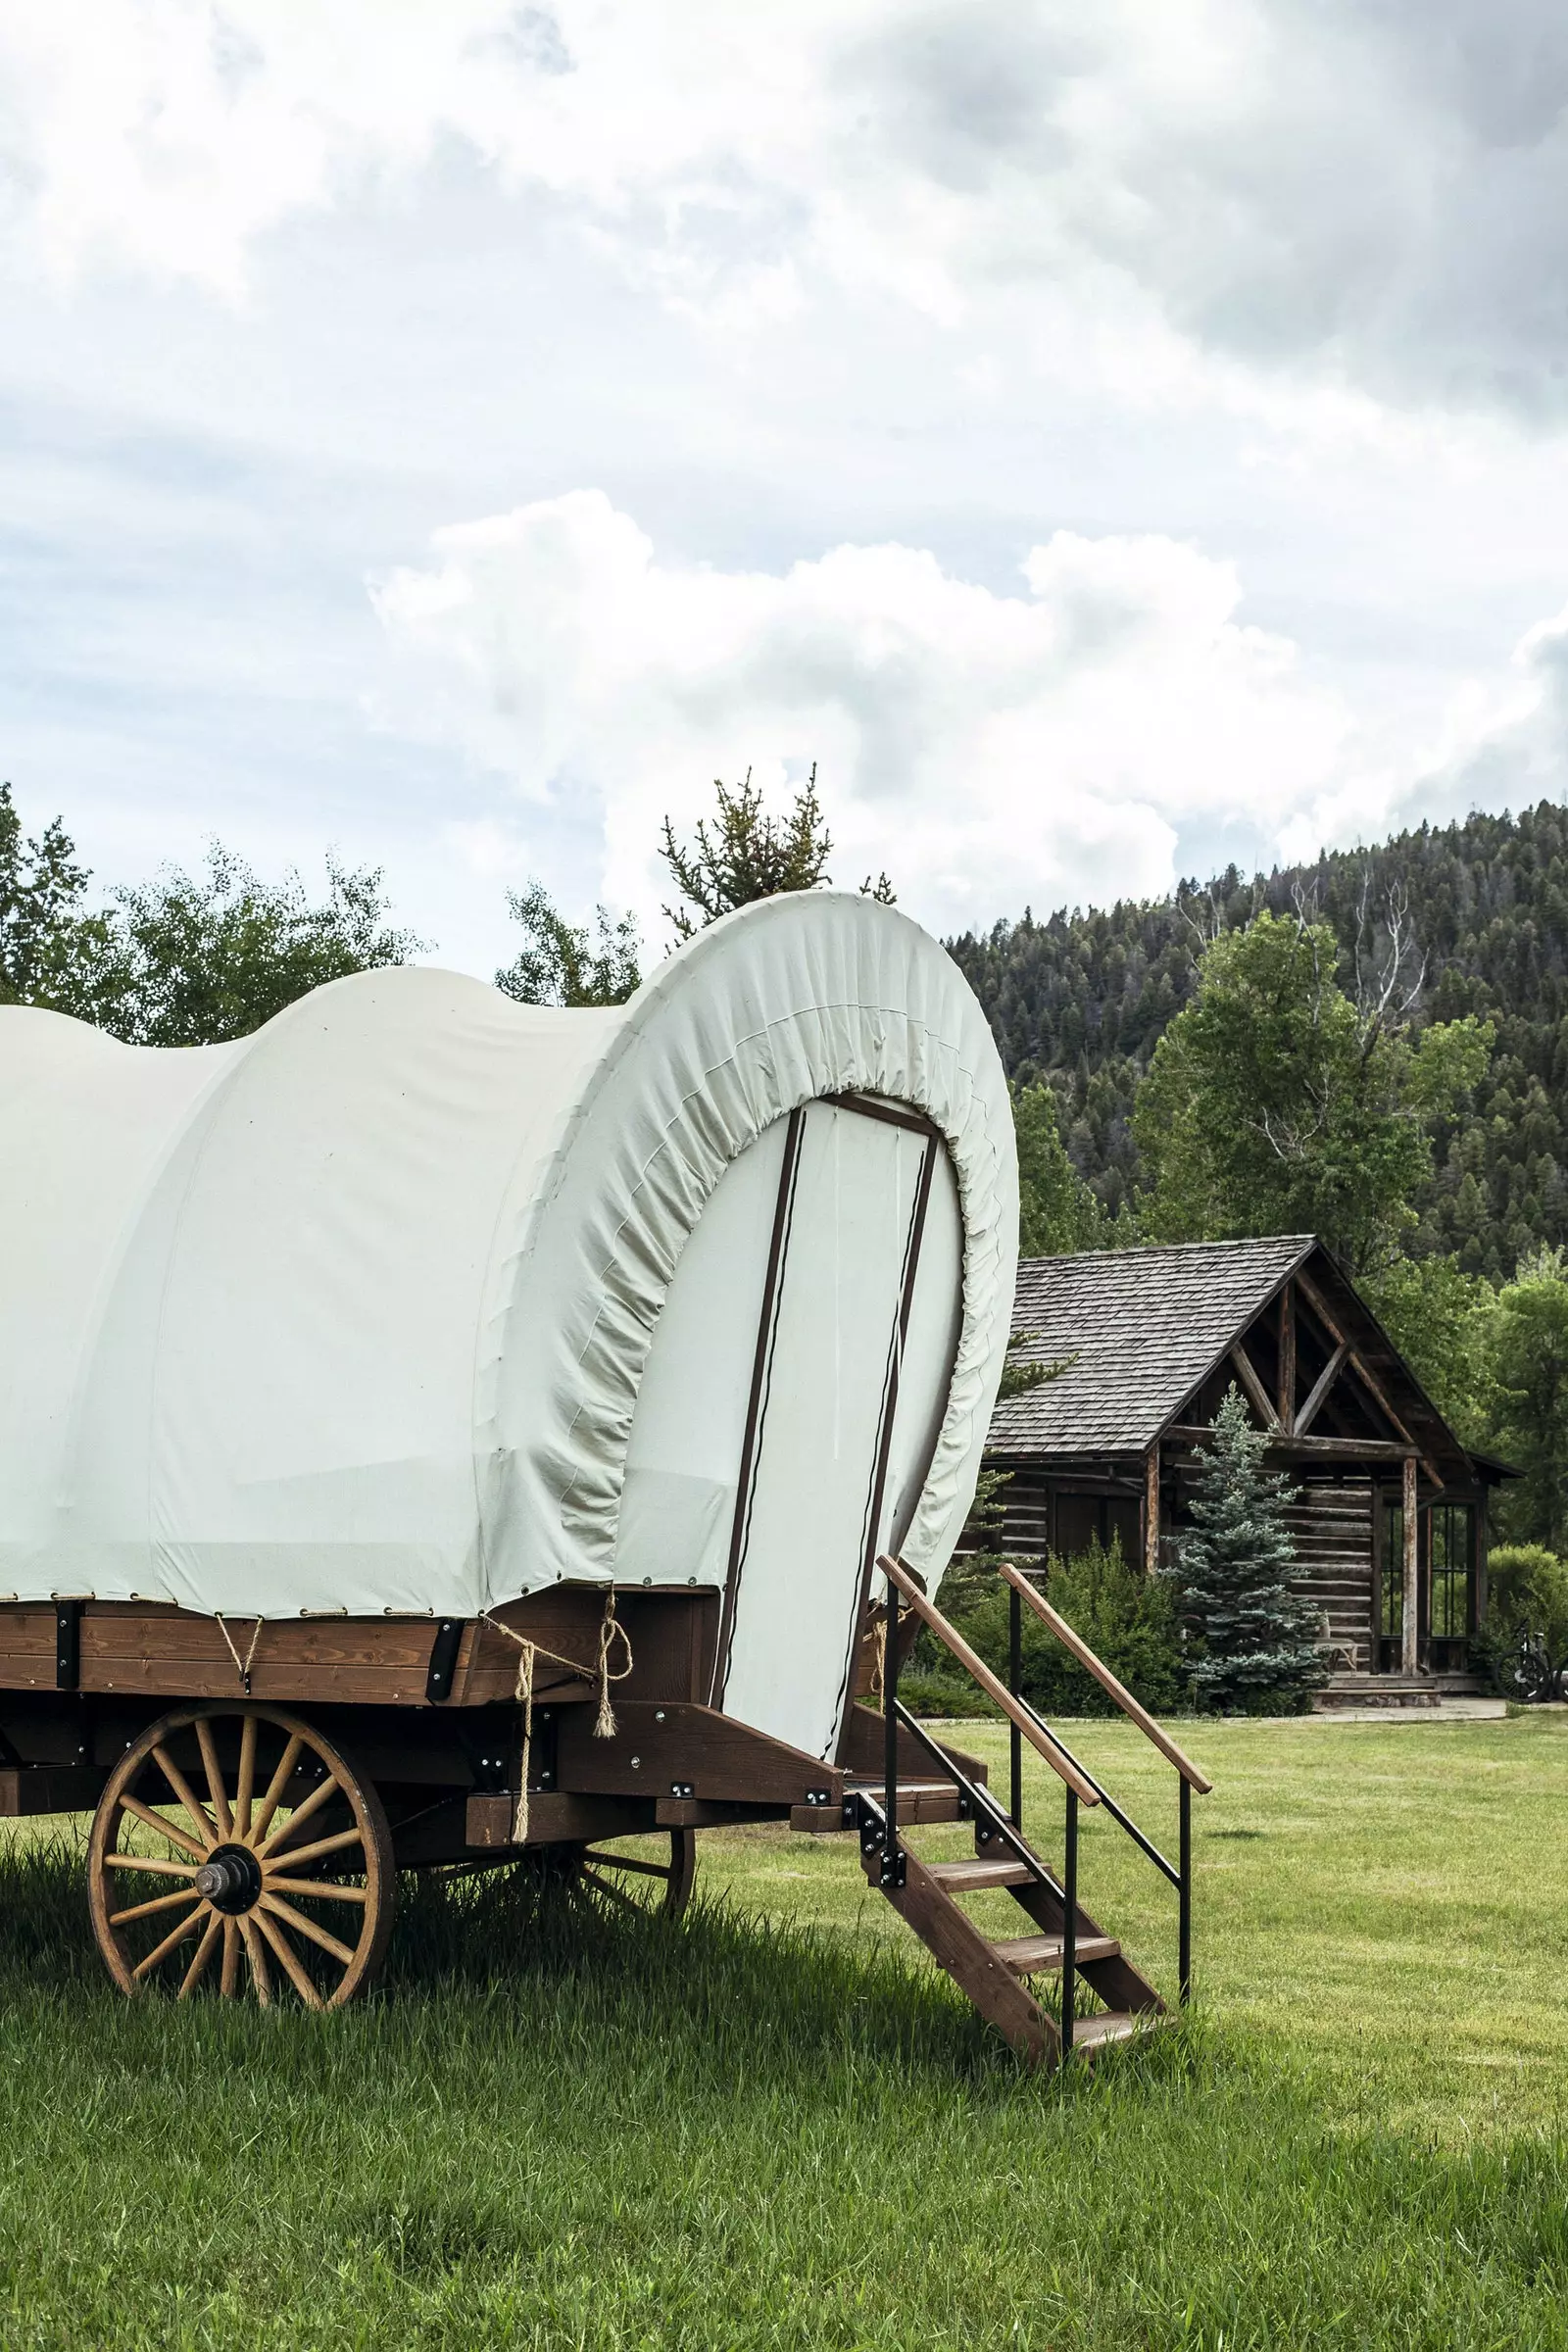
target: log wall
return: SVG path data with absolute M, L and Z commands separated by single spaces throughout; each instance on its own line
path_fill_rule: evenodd
M 1335 1671 L 1372 1672 L 1373 1491 L 1370 1479 L 1303 1485 L 1300 1498 L 1287 1514 L 1298 1555 L 1292 1588 L 1309 1598 L 1327 1614 L 1330 1642 L 1345 1655 L 1334 1658 Z

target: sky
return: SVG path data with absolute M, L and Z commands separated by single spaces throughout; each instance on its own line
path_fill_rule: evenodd
M 909 911 L 940 932 L 1169 889 L 1179 877 L 1286 859 L 1568 788 L 1568 12 L 1532 0 L 562 0 L 554 7 L 427 0 L 17 0 L 0 14 L 0 764 L 31 825 L 62 811 L 101 885 L 137 880 L 218 836 L 270 876 L 337 855 L 383 868 L 396 912 L 442 961 L 485 973 L 515 951 L 506 893 L 539 877 L 574 917 L 601 900 L 662 938 L 659 821 L 690 822 L 747 769 L 779 806 L 815 762 L 842 884 L 886 868 Z

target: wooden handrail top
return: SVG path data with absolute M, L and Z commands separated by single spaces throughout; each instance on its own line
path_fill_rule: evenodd
M 1099 1683 L 1198 1794 L 1211 1793 L 1212 1784 L 1192 1762 L 1058 1612 L 1054 1610 L 1026 1577 L 1011 1562 L 1002 1562 L 1001 1575 L 1016 1590 L 1053 1633 Z
M 1014 1725 L 1084 1805 L 1099 1804 L 1100 1794 L 1026 1703 L 1015 1698 L 923 1592 L 900 1561 L 882 1554 L 876 1562 L 890 1583 Z

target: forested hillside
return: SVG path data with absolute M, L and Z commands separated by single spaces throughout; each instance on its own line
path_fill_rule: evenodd
M 1138 1183 L 1138 1153 L 1127 1122 L 1134 1090 L 1166 1024 L 1193 993 L 1201 942 L 1219 924 L 1239 926 L 1260 907 L 1289 912 L 1299 891 L 1311 894 L 1345 950 L 1348 984 L 1363 891 L 1377 909 L 1393 885 L 1402 888 L 1427 969 L 1420 1009 L 1429 1021 L 1478 1013 L 1495 1024 L 1496 1050 L 1468 1115 L 1436 1130 L 1435 1174 L 1412 1248 L 1456 1252 L 1465 1269 L 1501 1280 L 1534 1243 L 1568 1243 L 1568 809 L 1545 802 L 1516 816 L 1476 815 L 1443 829 L 1424 826 L 1372 851 L 1339 853 L 1249 882 L 1234 867 L 1205 888 L 1186 883 L 1172 900 L 1010 923 L 950 944 L 988 1010 L 1011 1076 L 1048 1079 L 1060 1100 L 1062 1131 L 1072 1159 L 1108 1208 L 1116 1209 Z

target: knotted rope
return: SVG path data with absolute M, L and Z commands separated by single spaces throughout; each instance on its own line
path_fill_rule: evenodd
M 261 1632 L 266 1621 L 261 1615 L 256 1618 L 250 1642 L 243 1661 L 230 1635 L 222 1613 L 214 1612 L 240 1678 L 244 1692 L 248 1696 L 252 1694 L 251 1670 Z
M 525 1844 L 529 1823 L 528 1779 L 531 1746 L 535 1662 L 538 1656 L 569 1668 L 584 1679 L 592 1679 L 594 1670 L 522 1635 L 487 1612 L 481 1612 L 484 1621 L 518 1646 L 519 1654 L 514 1695 L 523 1715 L 519 1785 L 513 1828 L 513 1843 Z M 616 1617 L 614 1592 L 609 1592 L 600 1631 L 598 1666 L 599 1705 L 591 1736 L 601 1739 L 614 1738 L 617 1728 L 610 1694 L 610 1685 L 630 1676 L 634 1662 L 629 1637 Z M 617 1637 L 622 1646 L 624 1663 L 612 1671 L 610 1662 L 612 1645 Z
M 868 1695 L 883 1695 L 885 1686 L 886 1658 L 888 1624 L 885 1611 L 872 1627 L 874 1656 Z

